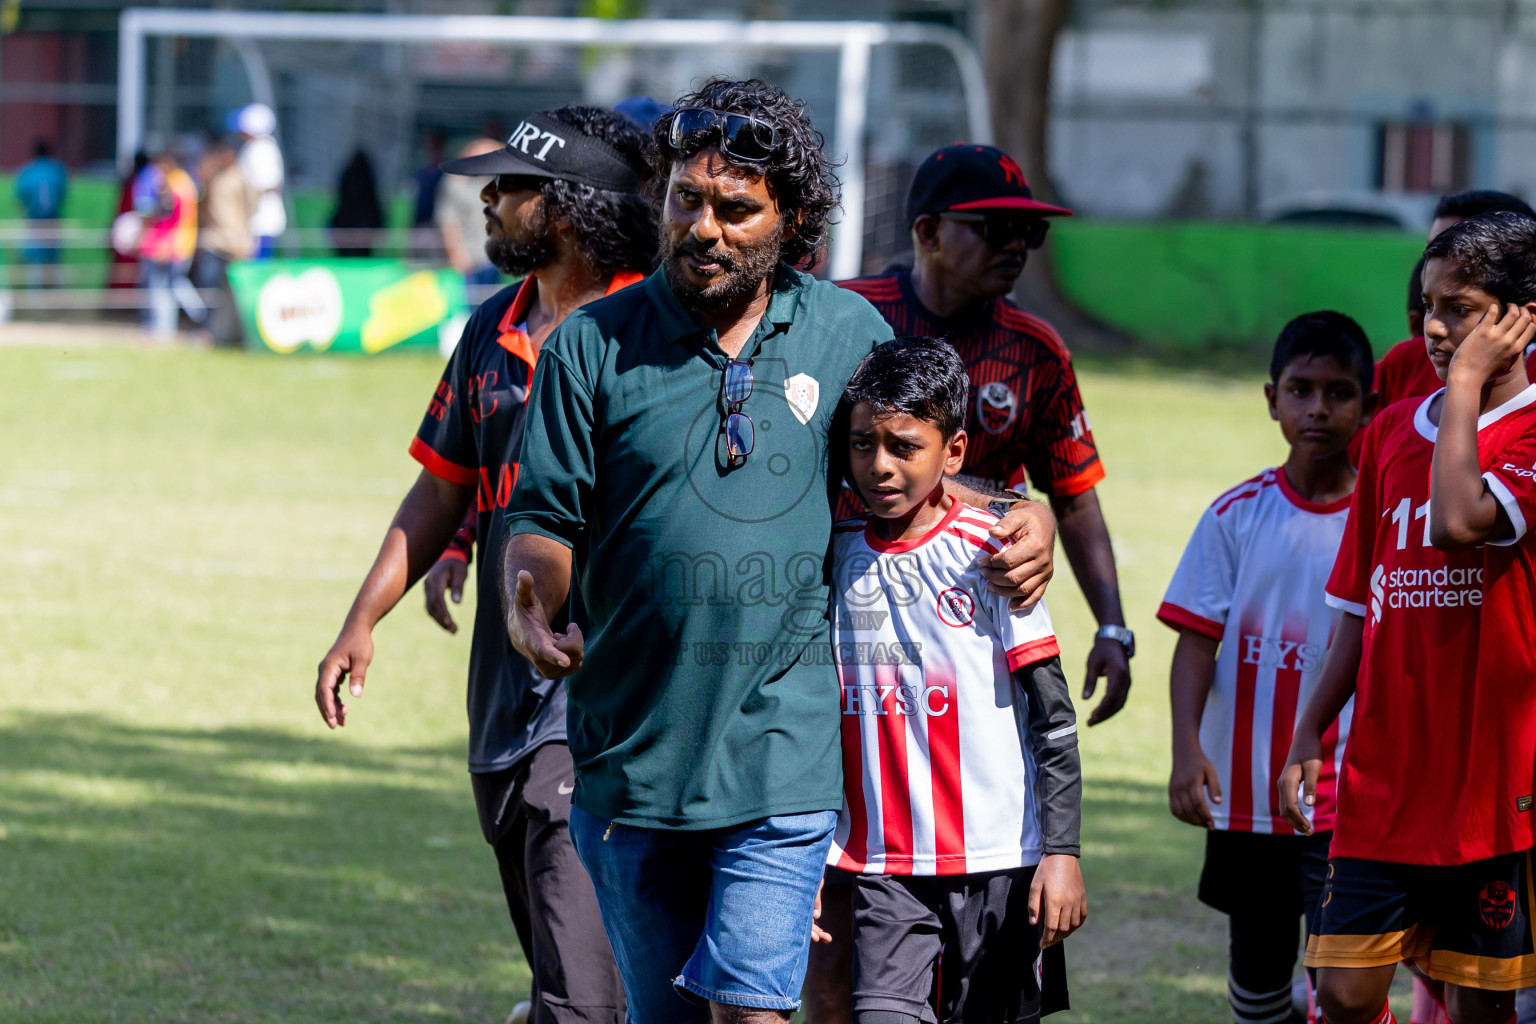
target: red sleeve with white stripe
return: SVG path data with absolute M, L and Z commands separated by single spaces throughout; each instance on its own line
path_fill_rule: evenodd
M 1329 606 L 1364 618 L 1370 598 L 1372 563 L 1381 514 L 1378 481 L 1379 439 L 1378 420 L 1369 427 L 1361 449 L 1358 477 L 1343 536 L 1331 575 L 1325 589 L 1325 599 Z
M 1221 640 L 1234 597 L 1239 552 L 1232 521 L 1237 514 L 1231 507 L 1233 499 L 1259 487 L 1258 481 L 1251 481 L 1224 495 L 1203 513 L 1182 556 L 1157 614 L 1159 620 L 1176 630 L 1188 629 L 1215 640 Z
M 1507 445 L 1496 452 L 1481 452 L 1481 462 L 1486 468 L 1482 476 L 1489 490 L 1500 503 L 1514 528 L 1512 536 L 1489 543 L 1500 546 L 1513 545 L 1525 537 L 1532 523 L 1536 521 L 1536 433 L 1522 433 L 1514 436 Z

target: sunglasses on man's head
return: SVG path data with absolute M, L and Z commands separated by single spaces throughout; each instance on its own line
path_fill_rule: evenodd
M 1036 250 L 1042 246 L 1049 228 L 1049 221 L 1041 217 L 1018 213 L 951 211 L 940 214 L 940 218 L 970 225 L 990 247 L 1001 250 L 1017 238 L 1022 239 L 1026 250 Z
M 670 127 L 669 144 L 675 151 L 683 152 L 698 145 L 700 136 L 718 132 L 722 152 L 730 158 L 747 162 L 763 162 L 771 158 L 778 146 L 779 134 L 774 126 L 751 115 L 724 112 L 709 108 L 695 107 L 676 110 Z

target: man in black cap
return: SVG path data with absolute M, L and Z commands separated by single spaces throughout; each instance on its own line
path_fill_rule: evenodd
M 1031 251 L 1043 244 L 1051 217 L 1070 215 L 1070 210 L 1035 200 L 1016 161 L 995 147 L 969 144 L 949 146 L 930 155 L 916 171 L 905 208 L 914 247 L 913 268 L 840 283 L 875 304 L 897 335 L 926 335 L 946 338 L 964 358 L 972 387 L 967 433 L 970 438 L 962 474 L 977 489 L 996 493 L 1024 488 L 1027 480 L 1049 496 L 1065 552 L 1100 628 L 1088 660 L 1084 699 L 1092 697 L 1100 678 L 1107 678 L 1106 694 L 1087 722 L 1093 726 L 1117 714 L 1128 696 L 1134 637 L 1125 627 L 1112 548 L 1094 488 L 1104 475 L 1066 345 L 1050 324 L 1022 309 L 1008 299 Z
M 913 267 L 839 283 L 870 300 L 898 335 L 943 337 L 962 355 L 971 384 L 966 430 L 969 440 L 960 479 L 983 493 L 1022 491 L 1028 480 L 1049 496 L 1065 552 L 1100 627 L 1088 659 L 1084 698 L 1092 697 L 1100 678 L 1107 677 L 1106 694 L 1087 721 L 1091 726 L 1110 718 L 1124 705 L 1131 683 L 1129 660 L 1134 652 L 1134 635 L 1125 627 L 1112 548 L 1094 488 L 1104 475 L 1065 344 L 1050 325 L 1008 299 L 1031 251 L 1043 244 L 1051 217 L 1070 215 L 1070 210 L 1035 200 L 1016 161 L 995 147 L 963 143 L 931 153 L 915 173 L 905 208 L 915 252 Z M 814 948 L 807 979 L 807 1017 L 816 1024 L 843 1024 L 851 1019 L 850 892 L 845 872 L 828 871 L 821 922 L 834 941 Z M 1066 1007 L 1064 960 L 1060 946 L 1051 947 L 1044 958 L 1043 1002 L 1046 1012 Z M 864 511 L 846 487 L 840 502 L 839 518 Z
M 469 768 L 483 832 L 496 853 L 508 906 L 533 977 L 532 1024 L 619 1024 L 624 1015 L 623 991 L 590 881 L 575 855 L 567 831 L 575 775 L 566 740 L 565 687 L 538 674 L 509 644 L 497 592 L 505 523 L 526 416 L 526 399 L 541 344 L 559 322 L 578 307 L 637 281 L 655 263 L 656 229 L 641 189 L 648 177 L 641 134 L 627 119 L 602 108 L 572 106 L 528 115 L 501 149 L 444 164 L 445 173 L 491 178 L 481 192 L 486 214 L 486 252 L 499 270 L 526 278 L 489 299 L 470 317 L 409 450 L 424 468 L 403 502 L 335 643 L 320 664 L 315 696 L 322 717 L 332 729 L 347 722 L 339 690 L 349 675 L 351 696 L 360 696 L 373 651 L 372 628 L 441 554 L 468 513 L 482 555 L 469 672 Z M 468 540 L 450 549 L 434 574 L 439 605 L 445 579 L 468 570 Z M 444 604 L 438 621 L 456 630 Z

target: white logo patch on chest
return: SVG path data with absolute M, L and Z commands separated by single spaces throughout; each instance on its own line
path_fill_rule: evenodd
M 977 391 L 977 417 L 984 430 L 993 434 L 1000 433 L 1013 423 L 1017 412 L 1017 399 L 1015 393 L 1005 384 L 998 380 L 981 385 Z
M 819 383 L 817 379 L 805 373 L 799 373 L 784 381 L 785 399 L 791 411 L 802 425 L 807 424 L 816 411 L 819 399 Z

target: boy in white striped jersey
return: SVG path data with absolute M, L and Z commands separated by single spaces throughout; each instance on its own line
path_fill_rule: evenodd
M 943 1024 L 960 1021 L 1026 1023 L 1065 1005 L 1064 968 L 1050 969 L 1043 953 L 1080 926 L 1087 912 L 1078 858 L 1081 786 L 1075 716 L 1045 604 L 1017 612 L 987 587 L 975 560 L 998 547 L 988 533 L 997 517 L 946 497 L 942 479 L 960 470 L 965 450 L 966 371 L 957 353 L 942 341 L 913 338 L 888 343 L 864 359 L 845 389 L 847 476 L 872 513 L 837 524 L 833 539 L 833 643 L 841 681 L 845 801 L 828 864 L 852 873 L 854 1014 L 857 1024 Z
M 1324 654 L 1340 615 L 1325 602 L 1324 589 L 1338 552 L 1356 480 L 1348 445 L 1370 420 L 1376 404 L 1371 348 L 1359 324 L 1339 312 L 1315 312 L 1296 317 L 1281 331 L 1272 353 L 1270 382 L 1264 385 L 1270 411 L 1291 449 L 1287 460 L 1222 494 L 1202 515 L 1157 615 L 1180 634 L 1171 669 L 1173 764 L 1169 787 L 1170 809 L 1177 819 L 1208 830 L 1199 899 L 1229 917 L 1229 1004 L 1236 1024 L 1282 1024 L 1302 1017 L 1292 1004 L 1292 976 L 1298 953 L 1298 921 L 1314 914 L 1323 884 L 1334 814 L 1337 780 L 1353 709 L 1347 706 L 1324 739 L 1324 761 L 1310 837 L 1297 834 L 1280 814 L 1277 785 L 1299 712 L 1317 685 Z

